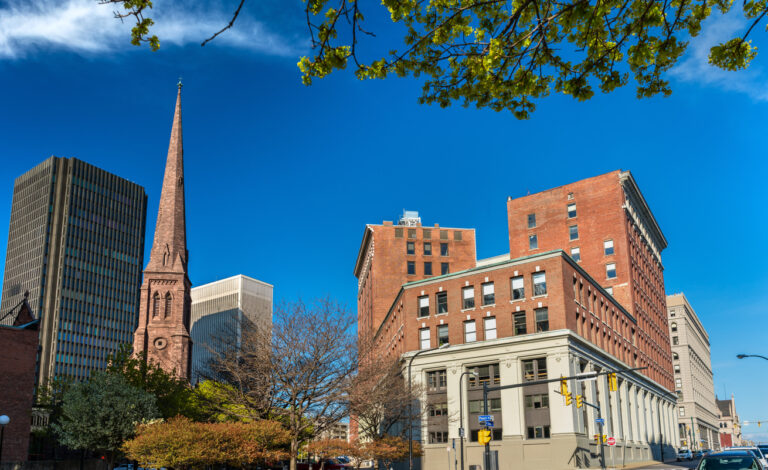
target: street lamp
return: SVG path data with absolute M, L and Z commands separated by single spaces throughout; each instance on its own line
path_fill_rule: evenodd
M 436 348 L 424 349 L 417 352 L 410 358 L 408 365 L 408 393 L 409 405 L 408 409 L 409 431 L 409 462 L 408 469 L 413 470 L 413 453 L 412 424 L 413 419 L 412 414 L 413 401 L 412 396 L 412 383 L 411 368 L 413 360 L 421 354 L 432 351 L 443 349 L 450 346 L 448 342 Z
M 1 415 L 0 418 L 0 464 L 2 461 L 2 450 L 4 433 L 4 429 L 6 425 L 10 422 L 10 418 L 6 415 Z
M 768 357 L 767 357 L 760 355 L 742 354 L 738 354 L 736 357 L 739 359 L 743 359 L 749 357 L 754 357 L 761 358 L 765 360 L 768 360 Z
M 459 391 L 460 413 L 459 432 L 460 436 L 460 454 L 461 470 L 464 470 L 464 439 L 465 431 L 463 427 L 463 396 L 462 398 L 463 391 L 462 380 L 465 375 L 471 374 L 477 378 L 479 377 L 479 373 L 475 370 L 470 371 L 466 371 L 461 374 L 459 384 Z

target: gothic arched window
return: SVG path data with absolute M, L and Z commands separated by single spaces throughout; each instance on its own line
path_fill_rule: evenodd
M 171 295 L 168 291 L 165 296 L 165 316 L 166 318 L 170 317 L 171 313 L 172 299 Z
M 155 292 L 153 298 L 153 317 L 155 317 L 159 316 L 160 310 L 160 297 L 159 293 Z

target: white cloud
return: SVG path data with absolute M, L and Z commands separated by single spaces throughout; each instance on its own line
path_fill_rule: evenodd
M 0 2 L 0 59 L 15 59 L 22 58 L 43 50 L 66 50 L 83 54 L 98 54 L 130 49 L 131 16 L 122 23 L 113 16 L 114 8 L 122 5 L 103 5 L 94 0 L 40 0 L 33 2 L 22 0 L 11 0 L 3 6 Z M 174 8 L 173 2 L 155 2 L 155 8 L 147 14 L 156 22 L 151 31 L 160 38 L 161 46 L 174 45 L 198 44 L 224 26 L 229 20 L 230 11 L 192 11 L 188 8 Z M 264 54 L 283 56 L 296 55 L 307 46 L 294 38 L 286 38 L 268 30 L 262 22 L 241 15 L 233 28 L 220 35 L 206 47 L 232 47 Z
M 704 24 L 701 33 L 690 41 L 685 57 L 682 62 L 670 71 L 671 76 L 680 80 L 719 88 L 728 91 L 743 93 L 758 101 L 768 101 L 768 81 L 755 60 L 746 70 L 732 72 L 723 70 L 708 64 L 709 51 L 711 47 L 741 34 L 746 30 L 747 21 L 738 7 L 734 7 L 727 15 L 721 15 L 714 7 L 712 15 Z

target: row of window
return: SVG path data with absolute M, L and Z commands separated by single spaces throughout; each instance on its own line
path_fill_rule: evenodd
M 548 307 L 534 309 L 535 319 L 535 332 L 545 332 L 549 330 L 548 313 Z M 484 335 L 484 340 L 491 340 L 497 338 L 496 317 L 487 317 L 483 319 Z M 526 312 L 516 312 L 513 314 L 514 330 L 515 335 L 527 334 Z M 475 320 L 463 321 L 464 335 L 464 343 L 468 343 L 477 341 L 477 329 Z M 431 329 L 427 327 L 419 329 L 419 341 L 420 349 L 431 349 Z M 449 331 L 449 327 L 447 324 L 437 325 L 437 333 L 438 347 L 446 344 L 450 344 Z
M 604 240 L 604 255 L 608 256 L 614 254 L 614 243 L 612 239 Z M 572 247 L 570 250 L 570 254 L 573 260 L 577 262 L 581 262 L 580 251 L 580 247 Z
M 542 296 L 547 295 L 546 275 L 543 271 L 532 274 L 532 291 L 533 297 Z M 511 290 L 510 300 L 521 300 L 525 299 L 525 287 L 524 276 L 516 276 L 510 278 Z M 486 306 L 495 305 L 496 301 L 495 294 L 494 282 L 481 283 L 481 306 Z M 461 307 L 462 310 L 475 308 L 475 293 L 474 286 L 467 286 L 462 288 Z M 417 315 L 419 317 L 430 316 L 430 295 L 418 296 Z M 437 314 L 448 313 L 448 295 L 446 291 L 435 293 L 437 310 Z
M 416 249 L 416 243 L 409 240 L 406 244 L 406 255 L 415 255 Z M 428 256 L 432 255 L 432 242 L 423 242 L 422 249 L 423 255 Z M 449 247 L 448 243 L 440 243 L 440 256 L 449 256 Z
M 569 219 L 576 218 L 577 214 L 576 203 L 569 203 L 566 208 L 567 212 L 567 216 Z M 536 228 L 536 213 L 531 213 L 527 215 L 527 224 L 529 229 Z
M 417 228 L 407 228 L 407 239 L 417 239 Z M 432 229 L 423 228 L 422 231 L 422 237 L 425 239 L 432 239 Z M 449 240 L 449 230 L 439 230 L 439 240 Z M 401 227 L 395 227 L 395 238 L 403 238 L 404 229 Z M 462 231 L 453 231 L 453 241 L 462 241 Z
M 433 275 L 433 271 L 432 262 L 424 262 L 423 267 L 423 276 L 429 276 Z M 416 275 L 416 261 L 407 261 L 407 275 Z M 440 265 L 440 274 L 442 275 L 449 274 L 449 263 L 443 261 Z

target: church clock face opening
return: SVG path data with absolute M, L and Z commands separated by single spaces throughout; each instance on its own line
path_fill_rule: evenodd
M 156 349 L 160 350 L 164 349 L 167 345 L 167 341 L 165 338 L 159 337 L 161 338 L 156 338 L 154 341 L 154 345 Z

